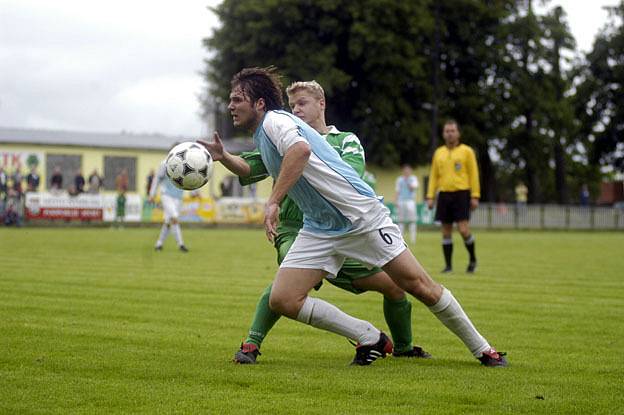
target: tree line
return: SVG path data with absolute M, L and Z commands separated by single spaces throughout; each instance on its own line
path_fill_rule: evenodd
M 326 90 L 328 121 L 342 129 L 356 132 L 365 147 L 368 162 L 383 166 L 429 163 L 433 150 L 441 144 L 440 127 L 446 118 L 456 119 L 462 127 L 462 140 L 476 150 L 480 167 L 484 201 L 513 200 L 513 188 L 520 180 L 529 187 L 529 202 L 573 202 L 583 183 L 595 191 L 606 174 L 624 170 L 624 106 L 622 88 L 624 77 L 624 1 L 609 10 L 609 18 L 594 41 L 591 52 L 580 55 L 567 24 L 565 11 L 560 7 L 547 8 L 539 14 L 532 0 L 457 0 L 446 2 L 431 0 L 396 1 L 392 0 L 226 0 L 212 9 L 221 23 L 203 42 L 208 54 L 204 75 L 208 84 L 203 99 L 205 113 L 226 112 L 230 77 L 243 67 L 276 65 L 283 74 L 285 82 L 316 79 Z M 217 127 L 226 130 L 229 124 L 224 117 Z

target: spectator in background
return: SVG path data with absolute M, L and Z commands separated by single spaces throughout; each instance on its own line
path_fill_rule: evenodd
M 515 186 L 516 204 L 517 208 L 522 208 L 526 207 L 527 202 L 528 198 L 528 189 L 525 184 L 521 181 Z
M 21 224 L 20 213 L 22 209 L 23 195 L 22 176 L 19 170 L 17 168 L 10 178 L 10 185 L 7 192 L 5 216 L 5 225 L 14 225 L 18 226 Z
M 415 198 L 415 192 L 419 185 L 417 177 L 413 175 L 411 166 L 405 164 L 402 168 L 402 174 L 396 179 L 395 188 L 395 200 L 397 208 L 397 221 L 402 234 L 405 232 L 405 225 L 408 224 L 410 236 L 410 243 L 416 244 L 416 219 L 417 221 Z
M 55 165 L 53 169 L 53 173 L 50 180 L 50 188 L 53 192 L 57 192 L 61 190 L 63 187 L 63 176 L 61 172 L 61 169 L 59 165 Z
M 3 201 L 6 197 L 8 190 L 8 177 L 3 167 L 0 167 L 0 197 Z
M 27 176 L 26 181 L 27 183 L 27 187 L 26 191 L 29 192 L 37 192 L 40 182 L 40 177 L 37 172 L 36 170 L 36 166 L 33 166 L 30 171 L 30 172 Z
M 115 183 L 116 189 L 118 193 L 126 193 L 128 189 L 128 174 L 127 169 L 123 168 L 125 169 L 121 169 L 117 176 L 115 180 Z
M 5 203 L 7 198 L 8 186 L 8 178 L 6 173 L 3 167 L 0 167 L 0 217 L 4 217 Z
M 146 179 L 146 194 L 149 199 L 149 197 L 150 191 L 154 177 L 155 173 L 154 169 L 151 169 Z
M 579 197 L 580 205 L 585 207 L 590 205 L 589 204 L 590 200 L 590 195 L 587 184 L 582 184 Z
M 23 178 L 18 168 L 17 170 L 17 167 L 14 173 L 11 177 L 12 183 L 11 189 L 14 191 L 15 195 L 20 199 L 23 193 L 23 187 L 22 182 Z
M 88 178 L 89 189 L 89 193 L 95 194 L 99 193 L 99 191 L 102 185 L 103 181 L 103 180 L 98 174 L 96 169 L 94 169 L 90 176 Z
M 74 180 L 75 192 L 78 194 L 82 193 L 86 190 L 84 190 L 85 185 L 85 181 L 84 177 L 80 168 L 76 170 L 76 174 L 74 178 Z
M 115 180 L 116 190 L 117 190 L 116 211 L 116 222 L 121 225 L 124 221 L 125 217 L 126 197 L 126 193 L 128 189 L 128 172 L 125 168 L 120 171 Z
M 3 213 L 3 221 L 6 226 L 12 226 L 10 225 L 20 226 L 21 224 L 17 203 L 15 198 L 11 197 L 7 200 L 6 208 Z

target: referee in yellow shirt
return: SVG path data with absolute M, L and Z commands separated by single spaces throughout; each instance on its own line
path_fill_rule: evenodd
M 458 229 L 470 256 L 467 272 L 474 273 L 477 263 L 475 252 L 475 241 L 470 232 L 469 225 L 470 211 L 477 208 L 480 196 L 479 173 L 475 154 L 472 148 L 460 142 L 460 131 L 458 123 L 454 120 L 447 120 L 443 127 L 443 136 L 445 144 L 437 149 L 433 156 L 427 194 L 427 202 L 429 209 L 433 208 L 435 194 L 438 192 L 436 217 L 442 224 L 442 246 L 446 265 L 442 272 L 447 273 L 452 271 L 452 253 L 453 249 L 452 236 L 453 223 L 457 222 Z

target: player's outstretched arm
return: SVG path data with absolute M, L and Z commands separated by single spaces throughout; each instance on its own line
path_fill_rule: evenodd
M 210 153 L 213 159 L 213 160 L 221 162 L 225 167 L 233 173 L 244 178 L 250 174 L 250 168 L 243 158 L 240 157 L 227 152 L 224 147 L 218 132 L 215 132 L 213 136 L 213 141 L 209 142 L 204 140 L 197 140 L 197 142 L 205 147 Z

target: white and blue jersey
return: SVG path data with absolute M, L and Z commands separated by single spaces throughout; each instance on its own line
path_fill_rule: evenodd
M 392 223 L 389 217 L 389 211 L 375 194 L 372 188 L 362 180 L 354 169 L 342 160 L 338 154 L 320 134 L 296 116 L 281 110 L 268 111 L 252 137 L 261 155 L 263 162 L 271 176 L 276 179 L 279 174 L 283 158 L 289 148 L 298 142 L 307 142 L 311 149 L 311 154 L 300 178 L 291 188 L 288 194 L 304 213 L 304 226 L 301 232 L 311 232 L 318 236 L 334 236 L 367 232 L 387 226 Z
M 415 197 L 415 190 L 418 186 L 418 180 L 416 176 L 412 175 L 406 177 L 402 175 L 397 178 L 396 183 L 397 200 L 402 201 L 413 201 Z
M 156 173 L 151 186 L 149 196 L 151 197 L 155 197 L 159 185 L 161 188 L 161 196 L 164 195 L 177 199 L 181 200 L 183 197 L 183 190 L 176 187 L 166 175 L 166 167 L 164 159 L 160 165 Z

